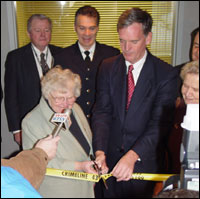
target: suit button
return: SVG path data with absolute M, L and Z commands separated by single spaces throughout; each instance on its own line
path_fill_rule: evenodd
M 90 118 L 90 114 L 86 115 L 88 117 L 86 118 Z
M 90 102 L 89 101 L 85 104 L 90 105 Z
M 90 79 L 87 77 L 84 79 L 88 81 Z
M 89 93 L 90 93 L 90 89 L 87 89 L 86 92 Z
M 87 71 L 90 71 L 90 68 L 87 68 Z

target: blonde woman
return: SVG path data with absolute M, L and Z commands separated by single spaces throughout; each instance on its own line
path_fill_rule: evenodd
M 182 86 L 181 91 L 183 98 L 178 97 L 176 101 L 176 110 L 175 114 L 174 125 L 170 134 L 169 139 L 168 145 L 169 151 L 169 173 L 173 173 L 178 174 L 180 173 L 181 166 L 180 159 L 180 147 L 182 139 L 183 130 L 181 126 L 182 121 L 183 123 L 183 118 L 186 112 L 186 105 L 189 104 L 198 104 L 199 102 L 199 61 L 192 61 L 183 66 L 180 75 L 183 82 Z

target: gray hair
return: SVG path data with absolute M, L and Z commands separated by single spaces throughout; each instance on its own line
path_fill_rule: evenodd
M 48 20 L 48 23 L 49 21 L 51 32 L 52 30 L 52 22 L 50 18 L 42 14 L 35 14 L 33 15 L 28 19 L 27 24 L 27 30 L 30 34 L 31 30 L 31 25 L 33 20 L 35 19 L 44 20 Z
M 186 75 L 189 74 L 194 74 L 199 75 L 199 60 L 197 61 L 192 61 L 186 64 L 182 67 L 180 75 L 182 79 L 183 80 L 184 80 Z
M 137 8 L 132 8 L 127 10 L 122 13 L 118 20 L 117 28 L 117 32 L 118 31 L 123 28 L 127 27 L 133 24 L 134 23 L 142 23 L 143 31 L 145 36 L 147 36 L 149 32 L 151 32 L 153 21 L 151 16 L 148 12 L 141 10 L 143 9 Z
M 41 83 L 42 94 L 44 97 L 44 98 L 48 99 L 51 92 L 57 91 L 63 93 L 67 93 L 69 88 L 69 85 L 72 81 L 73 83 L 74 95 L 75 97 L 79 97 L 81 92 L 81 80 L 79 75 L 74 73 L 69 69 L 61 69 L 63 68 L 59 65 L 56 65 L 55 67 L 48 71 L 44 77 L 42 78 Z

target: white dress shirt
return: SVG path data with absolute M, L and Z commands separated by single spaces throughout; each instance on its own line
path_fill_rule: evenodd
M 49 68 L 51 68 L 52 64 L 52 59 L 53 59 L 50 51 L 47 45 L 44 50 L 44 51 L 41 52 L 40 50 L 36 48 L 34 44 L 32 44 L 32 48 L 33 52 L 37 67 L 40 78 L 40 80 L 43 76 L 42 69 L 40 63 L 41 59 L 40 54 L 43 53 L 45 54 L 45 58 L 46 62 L 47 63 Z
M 137 82 L 141 71 L 145 61 L 146 61 L 147 53 L 146 49 L 145 51 L 145 54 L 144 55 L 139 61 L 134 64 L 132 64 L 128 61 L 125 61 L 127 69 L 127 73 L 128 75 L 128 70 L 130 65 L 133 65 L 133 69 L 134 68 L 132 72 L 134 80 L 135 86 Z
M 91 46 L 92 47 L 88 50 L 86 50 L 90 52 L 89 56 L 91 61 L 93 60 L 94 52 L 95 52 L 96 42 Z M 87 55 L 83 52 L 87 51 L 82 47 L 84 46 L 80 46 L 82 45 L 78 42 L 78 45 L 84 60 L 85 60 L 86 56 Z

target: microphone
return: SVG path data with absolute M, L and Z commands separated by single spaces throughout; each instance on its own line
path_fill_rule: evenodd
M 60 131 L 63 126 L 64 125 L 67 130 L 69 127 L 68 120 L 66 120 L 70 117 L 71 111 L 71 109 L 65 109 L 63 113 L 56 113 L 54 114 L 52 119 L 51 122 L 55 124 L 56 124 L 56 126 L 52 133 L 52 136 L 55 137 L 59 134 Z

